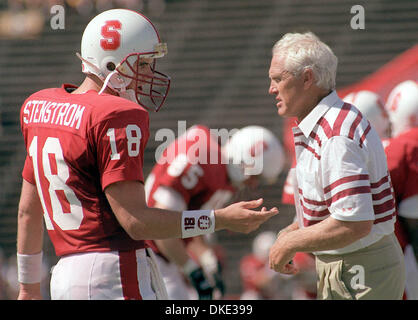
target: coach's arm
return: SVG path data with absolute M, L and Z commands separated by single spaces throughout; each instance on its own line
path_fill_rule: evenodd
M 297 252 L 310 252 L 332 250 L 342 248 L 368 235 L 373 225 L 373 220 L 357 221 L 344 221 L 335 219 L 331 216 L 321 222 L 306 228 L 299 228 L 292 231 L 280 233 L 275 243 L 271 248 L 269 257 L 270 261 L 270 268 L 278 272 L 289 274 L 293 274 L 297 272 L 296 268 L 289 263 Z

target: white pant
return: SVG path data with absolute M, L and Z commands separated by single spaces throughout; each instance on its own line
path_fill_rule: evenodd
M 184 277 L 175 263 L 168 262 L 162 258 L 158 255 L 156 255 L 156 259 L 158 264 L 159 269 L 161 272 L 164 283 L 167 290 L 168 298 L 170 300 L 196 300 L 198 295 L 194 294 L 194 290 L 187 285 Z
M 151 271 L 147 258 L 145 249 L 138 249 L 140 250 L 123 252 L 116 251 L 108 252 L 97 252 L 73 254 L 62 257 L 52 271 L 51 284 L 51 300 L 102 300 L 125 299 L 132 299 L 155 300 L 156 296 L 151 284 Z

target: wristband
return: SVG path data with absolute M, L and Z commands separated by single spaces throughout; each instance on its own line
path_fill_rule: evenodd
M 43 251 L 37 254 L 21 254 L 17 253 L 18 280 L 21 283 L 31 284 L 34 283 L 41 283 L 42 263 L 42 259 Z
M 211 233 L 215 231 L 215 219 L 214 210 L 192 210 L 188 211 L 182 211 L 182 220 L 181 224 L 182 230 L 182 238 L 187 238 L 201 235 Z

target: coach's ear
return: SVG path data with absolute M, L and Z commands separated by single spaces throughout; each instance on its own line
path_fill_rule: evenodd
M 310 88 L 315 82 L 315 77 L 312 69 L 308 68 L 302 72 L 303 83 L 304 87 L 305 90 Z

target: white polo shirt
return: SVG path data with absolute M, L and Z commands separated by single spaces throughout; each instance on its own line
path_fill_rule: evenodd
M 352 252 L 372 244 L 384 236 L 393 232 L 396 213 L 394 195 L 388 170 L 385 153 L 379 136 L 369 123 L 355 107 L 342 101 L 334 90 L 327 96 L 293 129 L 296 157 L 297 161 L 296 170 L 295 202 L 298 222 L 300 228 L 308 227 L 324 220 L 330 216 L 338 220 L 347 221 L 358 221 L 373 220 L 374 224 L 370 233 L 363 238 L 343 248 L 318 252 L 313 254 L 339 254 Z

